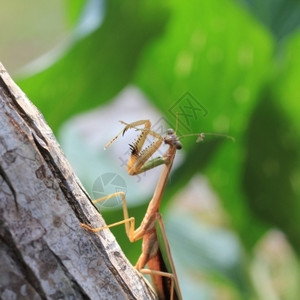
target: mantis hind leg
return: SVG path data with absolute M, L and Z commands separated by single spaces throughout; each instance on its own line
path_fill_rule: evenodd
M 174 300 L 178 298 L 176 297 L 175 299 L 175 283 L 176 283 L 174 274 L 169 273 L 160 271 L 147 269 L 140 269 L 139 272 L 143 273 L 141 274 L 149 275 L 152 277 L 156 276 L 163 277 L 170 279 L 170 288 L 169 292 L 170 296 L 169 299 L 166 299 L 163 291 L 162 291 L 158 288 L 156 289 L 159 297 L 159 299 Z

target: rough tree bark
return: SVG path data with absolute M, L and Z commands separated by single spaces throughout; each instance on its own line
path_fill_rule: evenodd
M 141 275 L 131 265 L 123 254 L 111 233 L 107 230 L 94 234 L 85 230 L 80 226 L 80 222 L 89 223 L 93 226 L 102 226 L 103 221 L 66 159 L 50 129 L 39 112 L 12 80 L 0 63 L 0 299 L 147 299 L 156 299 L 154 292 Z

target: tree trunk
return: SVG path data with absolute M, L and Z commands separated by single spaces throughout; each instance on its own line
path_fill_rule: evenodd
M 97 227 L 103 226 L 103 220 L 68 163 L 53 134 L 40 113 L 12 80 L 0 63 L 0 299 L 136 299 L 157 299 L 152 289 L 142 276 L 133 268 L 122 252 L 109 230 L 104 230 L 97 234 L 91 233 L 80 226 L 81 222 Z

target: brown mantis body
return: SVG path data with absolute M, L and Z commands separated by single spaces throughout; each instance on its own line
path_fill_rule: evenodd
M 124 134 L 128 129 L 133 128 L 141 132 L 134 144 L 130 145 L 131 151 L 131 155 L 127 165 L 127 170 L 130 175 L 136 175 L 159 165 L 163 164 L 163 168 L 152 198 L 149 204 L 144 218 L 139 227 L 135 231 L 135 218 L 129 218 L 124 192 L 118 192 L 96 200 L 93 203 L 97 203 L 113 197 L 121 196 L 122 200 L 124 216 L 124 220 L 110 225 L 98 228 L 92 228 L 88 225 L 82 224 L 83 227 L 95 232 L 114 226 L 125 223 L 126 232 L 131 242 L 143 239 L 142 249 L 142 253 L 137 262 L 135 267 L 143 273 L 150 274 L 155 288 L 160 299 L 182 299 L 174 264 L 171 255 L 162 219 L 159 210 L 162 197 L 173 162 L 177 150 L 182 148 L 178 138 L 172 129 L 167 130 L 165 138 L 155 132 L 150 130 L 151 124 L 149 120 L 141 120 L 130 124 L 122 123 L 126 125 L 122 131 L 106 145 L 106 149 L 112 142 L 116 140 L 121 133 Z M 156 152 L 163 142 L 169 146 L 168 150 L 162 157 L 158 157 L 148 161 L 154 152 Z M 167 256 L 167 263 L 164 261 L 161 249 L 162 245 L 159 244 L 158 231 L 162 234 L 163 241 Z M 142 148 L 148 135 L 153 136 L 157 140 L 144 150 Z M 139 125 L 144 125 L 144 129 L 137 129 Z M 150 269 L 144 269 L 145 265 Z

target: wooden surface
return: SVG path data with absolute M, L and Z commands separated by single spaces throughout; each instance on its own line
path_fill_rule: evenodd
M 0 299 L 156 299 L 155 295 L 145 280 L 131 265 L 123 254 L 111 233 L 107 230 L 94 234 L 85 230 L 80 226 L 80 222 L 89 223 L 96 227 L 103 225 L 103 220 L 93 205 L 62 152 L 52 132 L 39 112 L 12 80 L 0 63 Z

